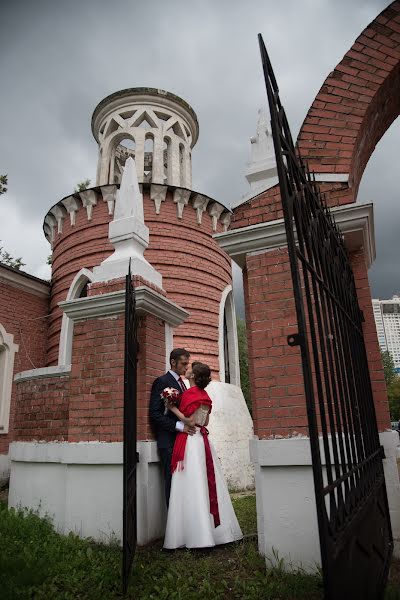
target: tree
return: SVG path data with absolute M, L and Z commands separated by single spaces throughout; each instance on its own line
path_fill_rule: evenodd
M 394 381 L 388 387 L 388 395 L 390 415 L 392 421 L 400 421 L 400 377 L 396 376 Z
M 86 180 L 79 182 L 78 183 L 74 190 L 74 192 L 80 192 L 85 190 L 90 187 L 91 181 L 90 179 L 86 179 Z
M 250 390 L 249 368 L 248 361 L 248 348 L 246 332 L 246 325 L 244 320 L 238 317 L 237 322 L 238 341 L 241 387 L 249 410 L 252 414 L 252 406 Z
M 1 195 L 7 192 L 7 187 L 6 187 L 8 183 L 8 179 L 7 175 L 0 175 L 0 195 Z
M 3 246 L 0 245 L 0 262 L 8 266 L 12 267 L 16 269 L 21 269 L 19 268 L 26 265 L 22 262 L 22 258 L 20 257 L 16 259 L 11 256 L 8 252 L 4 250 Z M 1 195 L 7 192 L 8 179 L 7 175 L 0 175 L 0 195 Z
M 396 378 L 396 372 L 394 362 L 391 353 L 388 351 L 381 351 L 381 356 L 383 364 L 385 381 L 388 388 L 392 384 Z

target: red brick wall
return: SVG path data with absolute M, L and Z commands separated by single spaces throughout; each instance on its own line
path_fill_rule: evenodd
M 59 377 L 49 377 L 20 382 L 17 386 L 16 440 L 35 440 L 93 441 L 118 442 L 123 440 L 124 353 L 125 326 L 123 314 L 111 316 L 89 319 L 75 323 L 72 354 L 72 369 L 70 375 Z M 137 409 L 137 426 L 138 440 L 152 439 L 148 413 L 151 386 L 155 378 L 165 371 L 165 323 L 150 314 L 139 318 L 139 347 Z M 123 289 L 124 281 L 117 280 L 112 283 L 113 290 Z M 106 283 L 102 291 L 97 283 L 94 287 L 96 293 L 111 291 Z
M 14 369 L 14 375 L 19 372 L 45 366 L 47 331 L 47 317 L 49 310 L 49 298 L 28 292 L 22 287 L 17 287 L 0 278 L 0 322 L 8 334 L 14 335 L 14 343 L 19 346 L 19 351 L 15 354 Z M 0 454 L 7 453 L 9 444 L 13 439 L 16 402 L 16 387 L 13 383 L 11 402 L 9 428 L 9 434 L 0 434 Z
M 308 161 L 311 169 L 318 173 L 350 173 L 350 188 L 346 187 L 348 201 L 356 201 L 359 184 L 366 165 L 376 145 L 398 115 L 400 111 L 399 95 L 400 91 L 400 1 L 395 1 L 390 4 L 361 34 L 337 66 L 327 77 L 309 110 L 301 129 L 298 140 L 301 153 Z
M 279 436 L 288 437 L 295 435 L 307 435 L 306 413 L 300 353 L 299 348 L 292 348 L 287 345 L 286 336 L 297 331 L 293 293 L 287 249 L 283 248 L 247 257 L 244 281 L 247 329 L 248 333 L 250 378 L 255 434 L 262 438 L 267 438 Z
M 144 257 L 163 275 L 163 286 L 171 299 L 190 312 L 188 320 L 174 331 L 174 346 L 186 346 L 193 352 L 193 358 L 208 362 L 216 375 L 219 371 L 218 348 L 219 307 L 223 289 L 232 282 L 230 259 L 219 247 L 213 239 L 212 221 L 209 213 L 203 213 L 201 226 L 196 223 L 196 211 L 190 206 L 185 207 L 182 220 L 177 217 L 177 206 L 173 201 L 172 193 L 168 193 L 159 215 L 156 214 L 154 203 L 149 196 L 149 191 L 144 190 L 144 207 L 145 221 L 150 231 L 150 243 Z M 93 209 L 92 221 L 88 221 L 86 209 L 82 208 L 77 212 L 75 225 L 71 226 L 68 218 L 64 219 L 63 232 L 56 235 L 53 252 L 53 280 L 48 355 L 47 361 L 49 365 L 57 364 L 62 315 L 57 303 L 65 299 L 74 276 L 83 268 L 92 269 L 114 251 L 108 240 L 108 226 L 110 218 L 106 202 L 100 201 Z M 218 223 L 218 232 L 223 229 Z

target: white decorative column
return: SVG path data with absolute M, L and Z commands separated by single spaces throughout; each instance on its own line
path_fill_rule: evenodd
M 164 144 L 162 135 L 162 131 L 158 129 L 154 135 L 153 157 L 152 170 L 152 184 L 164 184 Z

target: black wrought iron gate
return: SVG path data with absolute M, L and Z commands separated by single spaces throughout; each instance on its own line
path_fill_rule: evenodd
M 263 40 L 259 34 L 260 49 L 271 116 L 271 122 L 288 245 L 298 325 L 298 332 L 288 337 L 288 345 L 300 345 L 305 390 L 323 573 L 326 600 L 375 600 L 383 597 L 393 545 L 382 461 L 384 454 L 379 438 L 362 327 L 363 315 L 359 307 L 353 273 L 344 245 L 342 236 L 315 182 L 294 146 L 285 112 L 280 101 L 278 87 Z
M 122 572 L 122 585 L 124 595 L 127 590 L 129 576 L 133 561 L 136 548 L 137 534 L 136 489 L 136 476 L 138 457 L 136 448 L 137 438 L 136 416 L 137 384 L 137 365 L 138 343 L 137 333 L 138 327 L 135 298 L 135 291 L 129 265 L 129 271 L 126 277 L 125 304 L 125 345 L 124 368 L 124 415 L 123 438 L 123 549 Z

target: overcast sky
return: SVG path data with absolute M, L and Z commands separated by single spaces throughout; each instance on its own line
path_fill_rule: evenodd
M 242 196 L 248 189 L 243 173 L 250 154 L 250 138 L 255 132 L 258 110 L 266 101 L 256 33 L 262 33 L 273 63 L 294 136 L 296 136 L 308 109 L 325 78 L 341 59 L 361 31 L 389 3 L 384 0 L 218 0 L 164 0 L 143 2 L 138 0 L 2 0 L 0 48 L 0 173 L 8 173 L 10 190 L 0 198 L 0 239 L 10 254 L 23 257 L 27 271 L 43 278 L 49 275 L 45 264 L 50 248 L 42 232 L 43 217 L 52 205 L 72 191 L 77 182 L 89 178 L 95 183 L 97 147 L 90 130 L 91 115 L 98 102 L 107 95 L 121 89 L 140 86 L 161 88 L 179 95 L 192 105 L 200 121 L 200 138 L 193 152 L 193 188 L 227 204 Z M 400 126 L 398 119 L 379 144 L 365 171 L 358 198 L 360 202 L 374 202 L 377 260 L 370 273 L 373 295 L 384 299 L 399 291 L 400 222 L 399 167 Z

